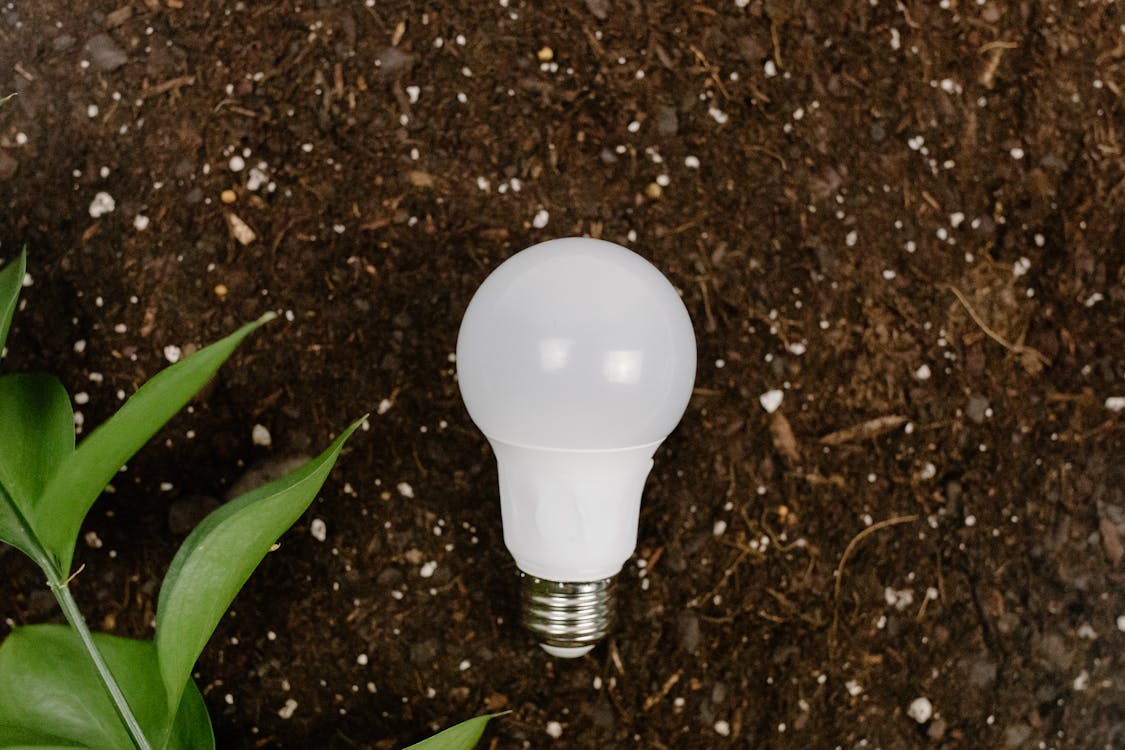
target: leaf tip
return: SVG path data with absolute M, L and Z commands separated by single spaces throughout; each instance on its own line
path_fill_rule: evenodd
M 256 324 L 260 326 L 265 324 L 274 320 L 278 317 L 277 313 L 273 311 L 268 311 L 257 319 Z
M 346 440 L 368 420 L 369 413 L 367 413 L 362 416 L 351 423 L 342 433 L 343 440 Z

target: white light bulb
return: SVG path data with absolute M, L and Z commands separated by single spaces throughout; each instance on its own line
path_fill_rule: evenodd
M 613 614 L 612 581 L 636 545 L 641 495 L 656 449 L 680 420 L 692 393 L 696 361 L 695 339 L 689 315 L 674 287 L 654 266 L 638 255 L 613 243 L 586 238 L 566 238 L 541 243 L 509 258 L 484 281 L 467 308 L 457 342 L 457 376 L 469 415 L 489 440 L 497 459 L 505 543 L 523 575 L 523 621 L 556 656 L 580 656 L 608 632 Z

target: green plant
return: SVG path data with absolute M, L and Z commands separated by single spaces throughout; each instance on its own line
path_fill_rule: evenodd
M 351 424 L 323 453 L 286 476 L 232 500 L 206 517 L 185 541 L 170 565 L 158 597 L 155 640 L 145 641 L 91 633 L 70 591 L 74 550 L 82 522 L 95 500 L 124 463 L 202 388 L 245 337 L 276 316 L 268 314 L 152 377 L 107 421 L 76 446 L 69 395 L 58 380 L 48 375 L 14 374 L 0 376 L 0 539 L 25 552 L 42 570 L 70 626 L 40 625 L 16 627 L 0 647 L 0 748 L 123 748 L 184 750 L 215 747 L 210 721 L 200 692 L 191 677 L 192 668 L 229 604 L 274 543 L 310 506 L 349 437 L 364 420 Z M 25 274 L 26 252 L 0 271 L 0 352 L 4 346 Z M 415 746 L 427 750 L 472 748 L 490 717 L 478 717 Z

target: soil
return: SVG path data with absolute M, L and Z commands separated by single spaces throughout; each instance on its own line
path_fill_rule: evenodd
M 87 432 L 165 364 L 165 347 L 191 351 L 270 309 L 286 314 L 245 343 L 202 395 L 139 454 L 86 520 L 74 592 L 100 630 L 149 637 L 159 582 L 186 530 L 252 466 L 317 451 L 353 418 L 371 410 L 370 429 L 355 435 L 317 501 L 251 578 L 198 663 L 221 748 L 395 748 L 482 711 L 512 709 L 487 732 L 482 748 L 1125 748 L 1125 461 L 1125 269 L 1125 9 L 1121 3 L 813 1 L 353 2 L 17 1 L 0 4 L 0 91 L 19 94 L 0 109 L 0 262 L 28 246 L 30 276 L 3 369 L 53 371 L 69 387 Z M 697 390 L 681 425 L 660 451 L 646 490 L 636 557 L 620 574 L 621 628 L 608 642 L 574 663 L 551 659 L 516 625 L 515 569 L 503 545 L 492 456 L 461 405 L 451 360 L 460 317 L 479 282 L 510 254 L 544 239 L 585 233 L 627 245 L 652 260 L 682 291 L 700 342 Z M 0 636 L 15 624 L 62 620 L 30 561 L 1 552 Z M 113 197 L 113 211 L 91 216 L 99 192 Z M 267 427 L 272 446 L 254 444 L 253 425 Z

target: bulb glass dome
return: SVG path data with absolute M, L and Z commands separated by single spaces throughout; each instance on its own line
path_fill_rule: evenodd
M 654 266 L 637 254 L 615 244 L 587 238 L 566 238 L 541 243 L 511 257 L 497 268 L 480 287 L 465 313 L 457 344 L 458 379 L 470 416 L 486 436 L 512 445 L 559 450 L 609 450 L 635 447 L 664 440 L 679 420 L 691 395 L 696 363 L 694 334 L 688 314 L 674 287 Z

